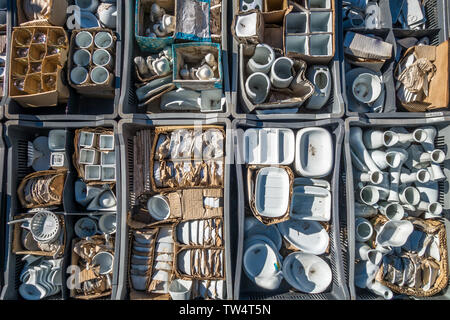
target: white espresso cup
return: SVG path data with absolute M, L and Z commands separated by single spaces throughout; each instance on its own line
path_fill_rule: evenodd
M 91 47 L 91 46 L 93 42 L 93 37 L 91 33 L 87 31 L 82 31 L 78 33 L 75 38 L 75 44 L 80 48 L 86 49 L 87 48 Z
M 71 70 L 70 77 L 71 80 L 74 84 L 79 85 L 83 84 L 87 82 L 89 77 L 89 74 L 86 68 L 78 66 Z
M 106 49 L 112 47 L 113 43 L 113 39 L 112 35 L 108 32 L 99 32 L 95 35 L 94 39 L 94 43 L 96 47 L 102 49 Z
M 83 67 L 88 66 L 91 59 L 91 55 L 89 51 L 85 49 L 78 49 L 80 50 L 76 50 L 73 55 L 73 62 L 75 65 Z
M 96 66 L 96 67 L 92 69 L 90 75 L 92 82 L 99 85 L 104 84 L 108 81 L 110 72 L 104 67 L 102 66 Z
M 94 51 L 92 58 L 93 63 L 97 66 L 102 66 L 108 68 L 112 68 L 113 66 L 113 58 L 112 56 L 107 50 L 103 49 L 98 49 Z

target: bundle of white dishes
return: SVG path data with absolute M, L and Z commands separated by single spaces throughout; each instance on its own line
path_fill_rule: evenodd
M 55 295 L 61 291 L 62 285 L 62 273 L 61 271 L 63 259 L 51 260 L 53 259 L 48 260 L 41 257 L 31 255 L 27 255 L 22 258 L 22 261 L 25 261 L 25 265 L 20 275 L 20 280 L 22 283 L 19 288 L 19 292 L 22 297 L 27 300 L 38 300 Z
M 430 258 L 440 262 L 438 237 L 420 231 L 415 228 L 416 218 L 429 219 L 441 218 L 443 208 L 439 200 L 439 181 L 446 179 L 441 167 L 446 155 L 444 151 L 435 147 L 434 143 L 437 133 L 436 127 L 428 126 L 409 130 L 399 126 L 386 130 L 377 128 L 363 130 L 359 127 L 351 127 L 350 132 L 350 140 L 351 154 L 356 187 L 355 218 L 356 257 L 359 261 L 356 266 L 355 277 L 356 286 L 369 289 L 389 300 L 393 295 L 390 289 L 374 279 L 382 264 L 385 278 L 389 278 L 391 283 L 400 286 L 419 287 L 425 291 L 431 288 L 439 271 L 435 264 L 422 274 L 421 281 L 417 280 L 416 275 L 421 265 L 421 260 Z M 368 219 L 379 214 L 385 216 L 386 223 L 374 226 Z M 398 275 L 393 277 L 386 273 L 394 273 L 395 269 Z
M 276 225 L 266 226 L 253 217 L 246 217 L 245 224 L 245 235 L 243 265 L 245 273 L 249 279 L 262 289 L 275 290 L 279 288 L 283 278 L 293 287 L 302 292 L 313 294 L 325 291 L 331 283 L 332 277 L 332 272 L 327 262 L 319 256 L 326 252 L 329 242 L 329 235 L 320 223 L 306 220 L 298 221 L 292 219 Z M 279 252 L 282 246 L 282 236 L 296 251 L 283 258 Z

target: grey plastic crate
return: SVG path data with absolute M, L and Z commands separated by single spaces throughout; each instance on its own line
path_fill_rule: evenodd
M 4 119 L 4 114 L 5 104 L 7 100 L 7 96 L 9 80 L 8 73 L 9 75 L 9 67 L 10 45 L 10 40 L 7 41 L 6 52 L 5 71 L 4 73 L 5 75 L 3 79 L 3 95 L 0 100 L 0 120 Z M 7 22 L 5 31 L 0 33 L 2 35 L 6 35 L 9 40 L 11 38 L 12 22 L 12 5 L 9 0 L 7 3 Z
M 114 129 L 116 157 L 116 187 L 117 209 L 121 204 L 121 186 L 119 144 L 117 129 L 117 123 L 113 120 L 77 122 L 39 122 L 13 120 L 6 122 L 5 138 L 8 153 L 7 164 L 6 205 L 6 221 L 12 220 L 14 215 L 28 211 L 22 207 L 17 196 L 17 189 L 21 181 L 27 174 L 32 173 L 33 169 L 27 167 L 27 142 L 32 140 L 39 135 L 46 134 L 53 129 L 66 129 L 66 150 L 66 154 L 73 151 L 73 134 L 75 129 L 86 127 L 105 127 Z M 24 264 L 21 260 L 21 256 L 15 254 L 11 252 L 12 233 L 13 227 L 6 225 L 5 240 L 5 269 L 4 276 L 5 282 L 0 299 L 16 299 L 20 298 L 17 290 L 20 284 L 19 276 Z M 63 204 L 56 212 L 64 215 L 66 224 L 66 243 L 63 268 L 63 283 L 66 283 L 66 268 L 70 265 L 72 249 L 72 240 L 75 236 L 73 229 L 76 216 L 84 216 L 92 213 L 84 211 L 66 212 L 65 208 L 68 204 L 67 192 L 73 189 L 70 178 L 71 175 L 77 175 L 72 164 L 72 158 L 70 153 L 69 164 L 69 172 L 65 182 L 63 197 Z M 115 297 L 117 288 L 121 235 L 119 231 L 121 221 L 120 210 L 117 210 L 117 231 L 115 235 L 115 257 L 113 271 L 111 300 Z M 67 299 L 69 295 L 67 287 L 63 287 L 62 295 L 51 297 L 49 299 Z
M 241 103 L 242 96 L 239 81 L 239 45 L 235 38 L 230 36 L 232 53 L 230 58 L 231 69 L 230 67 L 231 81 L 231 103 L 232 107 L 231 112 L 233 117 L 239 119 L 260 120 L 297 119 L 314 120 L 332 118 L 340 118 L 345 114 L 344 103 L 341 94 L 342 90 L 341 85 L 341 80 L 339 74 L 342 60 L 340 34 L 337 22 L 342 20 L 342 12 L 335 3 L 335 56 L 328 66 L 332 75 L 332 89 L 330 97 L 326 105 L 317 112 L 312 112 L 304 108 L 304 106 L 300 107 L 300 112 L 293 114 L 279 113 L 281 114 L 264 114 L 248 113 L 241 107 Z M 230 22 L 233 18 L 239 11 L 239 5 L 241 0 L 229 0 L 232 4 Z
M 62 73 L 62 81 L 69 87 L 70 94 L 68 102 L 52 107 L 23 107 L 8 96 L 5 102 L 5 116 L 9 119 L 41 121 L 49 121 L 56 120 L 69 121 L 73 120 L 84 121 L 97 121 L 101 120 L 114 119 L 118 117 L 118 107 L 121 87 L 123 56 L 123 40 L 124 36 L 123 27 L 123 6 L 126 1 L 122 0 L 117 0 L 117 23 L 115 33 L 117 38 L 116 42 L 115 59 L 115 81 L 114 86 L 115 90 L 115 94 L 114 98 L 105 99 L 99 98 L 91 98 L 78 94 L 74 88 L 70 87 L 67 80 L 67 74 L 69 71 L 66 65 Z M 16 1 L 11 1 L 13 4 L 12 18 L 14 27 L 18 25 Z M 74 4 L 74 0 L 70 0 L 69 5 Z M 71 32 L 68 32 L 69 40 Z
M 5 156 L 5 147 L 3 139 L 3 126 L 0 122 L 0 235 L 5 235 L 5 223 L 6 219 L 5 214 L 5 201 L 6 199 L 4 191 L 4 182 Z M 0 236 L 0 293 L 4 284 L 3 274 L 4 270 L 5 248 L 5 238 Z
M 244 299 L 299 300 L 344 300 L 349 298 L 345 275 L 345 251 L 343 239 L 345 239 L 344 235 L 340 233 L 339 206 L 340 197 L 339 192 L 340 162 L 342 150 L 342 144 L 344 133 L 344 125 L 342 120 L 338 119 L 331 119 L 303 122 L 278 122 L 256 121 L 240 119 L 235 119 L 232 124 L 234 134 L 233 139 L 236 158 L 236 170 L 238 186 L 238 223 L 239 232 L 236 265 L 236 273 L 234 287 L 234 299 Z M 333 281 L 329 288 L 326 292 L 318 294 L 307 294 L 291 291 L 285 280 L 281 285 L 280 288 L 274 291 L 266 291 L 262 290 L 252 283 L 245 275 L 242 269 L 242 264 L 244 240 L 244 220 L 246 213 L 251 214 L 245 194 L 245 180 L 244 175 L 245 165 L 238 162 L 238 156 L 244 154 L 238 150 L 242 150 L 241 142 L 239 141 L 237 131 L 249 128 L 289 128 L 295 130 L 312 126 L 324 127 L 330 130 L 333 138 L 335 163 L 333 173 L 330 175 L 332 199 L 332 215 L 329 234 L 330 236 L 330 253 L 323 256 L 331 266 Z
M 222 0 L 222 43 L 221 41 L 223 78 L 222 84 L 226 100 L 225 108 L 224 112 L 207 112 L 207 113 L 187 111 L 178 111 L 170 112 L 162 111 L 159 107 L 159 98 L 152 106 L 156 111 L 152 113 L 147 113 L 143 110 L 139 110 L 138 106 L 138 102 L 135 91 L 135 87 L 136 77 L 134 63 L 134 57 L 146 53 L 140 50 L 135 40 L 135 0 L 127 0 L 124 5 L 125 13 L 125 20 L 124 59 L 123 79 L 119 104 L 119 114 L 121 118 L 148 119 L 167 119 L 184 118 L 207 119 L 213 119 L 219 117 L 225 118 L 230 116 L 231 95 L 229 75 L 228 40 L 228 0 Z
M 349 265 L 348 282 L 350 293 L 352 299 L 380 299 L 368 290 L 355 287 L 354 283 L 355 261 L 355 217 L 354 210 L 355 196 L 353 175 L 349 141 L 350 127 L 373 128 L 382 128 L 389 129 L 393 127 L 397 127 L 414 128 L 429 125 L 435 126 L 438 131 L 435 141 L 435 146 L 446 151 L 446 156 L 443 170 L 447 181 L 450 177 L 450 155 L 449 151 L 450 143 L 450 117 L 442 117 L 422 119 L 403 119 L 400 121 L 397 119 L 370 119 L 359 117 L 351 117 L 346 119 L 345 124 L 345 133 L 344 146 L 346 173 L 346 195 L 347 215 L 348 247 Z M 444 208 L 443 221 L 445 225 L 447 233 L 447 239 L 450 239 L 450 221 L 448 220 L 450 216 L 450 192 L 448 182 L 441 182 L 439 184 L 440 201 Z M 450 291 L 448 287 L 438 295 L 425 299 L 450 299 Z M 450 246 L 446 249 L 450 250 Z
M 215 118 L 217 119 L 203 120 L 188 119 L 180 120 L 153 120 L 131 119 L 122 119 L 119 123 L 119 132 L 121 163 L 122 187 L 121 217 L 120 230 L 118 229 L 121 235 L 120 260 L 117 295 L 115 298 L 118 300 L 129 299 L 128 267 L 129 261 L 129 229 L 126 220 L 127 213 L 135 203 L 135 197 L 133 187 L 133 137 L 138 130 L 153 128 L 157 126 L 198 125 L 223 125 L 226 131 L 225 150 L 226 154 L 225 167 L 224 190 L 224 224 L 225 246 L 225 261 L 227 296 L 228 299 L 232 299 L 233 291 L 232 255 L 234 250 L 233 243 L 236 238 L 236 228 L 229 222 L 234 218 L 230 210 L 230 191 L 232 187 L 230 184 L 230 160 L 233 159 L 231 143 L 230 121 L 225 118 Z
M 350 30 L 368 34 L 370 33 L 385 36 L 392 30 L 389 42 L 394 44 L 394 58 L 397 52 L 397 46 L 392 37 L 398 37 L 402 38 L 411 36 L 416 37 L 429 36 L 431 45 L 438 45 L 448 39 L 449 35 L 449 18 L 448 13 L 450 8 L 448 0 L 424 0 L 425 15 L 427 20 L 425 24 L 426 30 L 405 30 L 390 26 L 390 27 L 377 30 L 359 29 L 348 29 Z M 382 70 L 387 71 L 391 69 L 385 81 L 387 87 L 391 87 L 388 91 L 393 91 L 394 95 L 390 94 L 390 100 L 386 101 L 385 106 L 388 110 L 396 110 L 392 111 L 379 113 L 362 113 L 352 112 L 348 110 L 347 98 L 345 90 L 346 86 L 345 78 L 346 68 L 344 57 L 341 64 L 342 95 L 345 102 L 346 116 L 352 117 L 359 116 L 365 116 L 371 118 L 426 118 L 450 115 L 450 111 L 449 107 L 428 112 L 409 112 L 400 106 L 397 106 L 394 87 L 395 83 L 393 74 L 396 64 L 393 58 L 386 62 Z M 339 22 L 339 28 L 341 36 L 341 43 L 343 43 L 344 32 L 348 32 L 343 27 L 342 18 Z M 342 9 L 342 0 L 337 0 L 337 5 Z M 343 45 L 341 45 L 341 52 L 343 57 Z

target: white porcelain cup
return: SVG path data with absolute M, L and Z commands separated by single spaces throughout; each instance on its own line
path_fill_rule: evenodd
M 114 257 L 111 253 L 104 251 L 102 251 L 98 253 L 92 258 L 92 265 L 96 266 L 100 266 L 100 270 L 99 273 L 103 275 L 110 274 L 108 273 L 112 272 L 113 267 Z
M 86 68 L 77 66 L 71 70 L 70 77 L 71 80 L 74 84 L 79 85 L 86 83 L 88 81 L 89 77 L 88 70 L 87 72 Z
M 102 49 L 106 49 L 112 47 L 113 43 L 113 39 L 112 35 L 108 32 L 99 32 L 95 35 L 94 40 L 94 42 L 96 47 Z
M 148 200 L 147 205 L 148 210 L 150 214 L 154 219 L 159 221 L 162 220 L 167 219 L 170 215 L 170 208 L 168 200 L 165 196 L 159 195 L 155 195 Z
M 85 49 L 79 49 L 75 51 L 73 55 L 73 62 L 75 65 L 83 67 L 88 66 L 91 59 L 91 55 L 89 51 Z
M 92 56 L 92 60 L 95 66 L 102 66 L 106 68 L 112 68 L 113 66 L 113 58 L 112 56 L 107 50 L 103 49 L 99 49 L 95 50 Z
M 90 76 L 92 81 L 93 82 L 99 85 L 104 84 L 108 81 L 110 73 L 109 72 L 106 68 L 101 66 L 98 66 L 91 70 Z
M 93 41 L 93 37 L 91 33 L 87 31 L 82 31 L 78 33 L 75 38 L 75 43 L 79 48 L 86 49 L 90 47 L 92 45 Z
M 191 280 L 174 279 L 170 284 L 168 289 L 170 295 L 173 300 L 189 300 L 191 295 L 193 281 Z
M 98 233 L 97 232 L 97 225 L 96 221 L 92 219 L 87 217 L 82 217 L 84 218 L 79 219 L 75 224 L 74 230 L 76 235 L 81 238 L 84 238 L 93 236 Z
M 381 93 L 381 81 L 379 77 L 375 75 L 368 73 L 361 73 L 353 82 L 352 87 L 352 91 L 355 98 L 359 101 L 363 103 L 372 103 L 377 100 Z
M 99 229 L 105 234 L 112 234 L 116 232 L 116 214 L 105 214 L 100 217 L 98 225 L 99 225 Z

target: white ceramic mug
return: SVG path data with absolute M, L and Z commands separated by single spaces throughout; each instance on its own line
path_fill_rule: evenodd
M 95 35 L 94 40 L 94 42 L 96 47 L 102 49 L 106 49 L 112 47 L 113 43 L 113 39 L 112 35 L 108 32 L 99 32 Z
M 85 84 L 88 81 L 89 77 L 88 70 L 87 72 L 86 68 L 77 66 L 71 70 L 70 77 L 71 80 L 74 84 L 79 85 Z
M 86 49 L 90 47 L 92 45 L 93 41 L 93 37 L 91 33 L 87 31 L 80 31 L 75 37 L 75 43 L 79 48 Z
M 91 55 L 89 51 L 85 49 L 79 49 L 75 51 L 73 55 L 73 63 L 78 66 L 84 67 L 89 65 L 91 59 Z
M 104 84 L 107 83 L 108 80 L 110 75 L 109 71 L 104 67 L 100 66 L 97 66 L 91 70 L 90 76 L 92 81 L 93 82 L 98 85 Z

